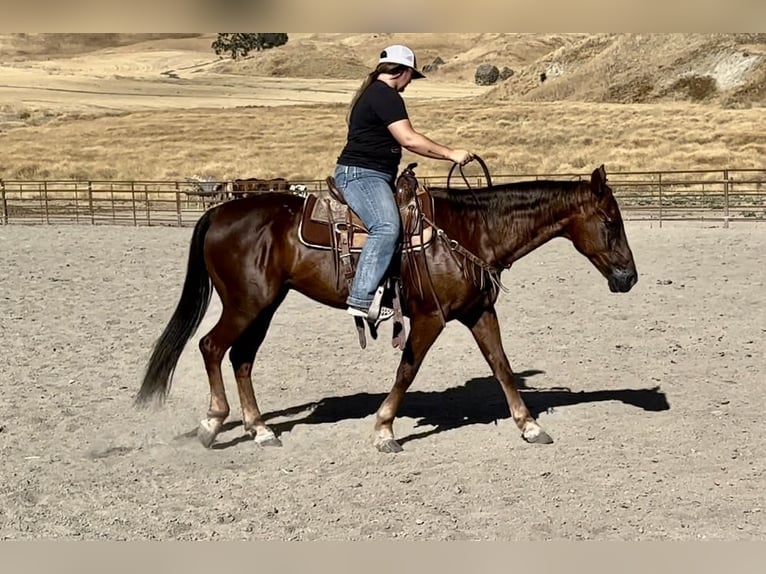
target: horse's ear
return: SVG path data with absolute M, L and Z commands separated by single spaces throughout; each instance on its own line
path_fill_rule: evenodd
M 606 189 L 606 174 L 605 169 L 603 163 L 601 166 L 593 171 L 591 177 L 591 189 L 593 193 L 600 197 Z

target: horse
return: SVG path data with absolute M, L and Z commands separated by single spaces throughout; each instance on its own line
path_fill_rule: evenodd
M 240 178 L 221 183 L 215 188 L 216 192 L 226 196 L 228 199 L 248 197 L 259 193 L 273 191 L 287 191 L 292 187 L 287 179 L 280 177 L 270 179 L 250 178 Z
M 547 444 L 554 441 L 532 416 L 514 382 L 514 374 L 502 344 L 495 303 L 502 285 L 499 274 L 514 262 L 555 237 L 565 237 L 603 275 L 611 292 L 626 293 L 637 283 L 638 275 L 618 204 L 601 165 L 585 180 L 539 180 L 497 184 L 468 190 L 433 187 L 426 188 L 432 202 L 432 218 L 433 240 L 419 251 L 401 250 L 401 277 L 419 277 L 418 288 L 410 286 L 401 307 L 410 324 L 392 389 L 377 409 L 373 431 L 373 446 L 383 453 L 401 452 L 393 430 L 395 416 L 429 349 L 449 321 L 456 320 L 468 328 L 503 391 L 511 415 L 525 442 Z M 349 284 L 337 281 L 336 254 L 307 246 L 299 240 L 299 228 L 306 198 L 284 193 L 268 193 L 216 206 L 203 214 L 192 232 L 186 275 L 177 307 L 153 348 L 135 403 L 138 407 L 155 400 L 162 403 L 170 389 L 173 372 L 184 347 L 199 326 L 215 288 L 223 304 L 219 321 L 199 342 L 211 394 L 207 414 L 197 427 L 197 437 L 204 447 L 211 447 L 230 412 L 220 368 L 227 349 L 236 379 L 244 429 L 258 445 L 281 445 L 281 441 L 264 421 L 252 386 L 251 369 L 275 312 L 291 289 L 336 310 L 345 308 Z M 402 173 L 396 187 L 404 194 L 413 181 Z
M 273 191 L 288 191 L 290 183 L 285 178 L 279 177 L 269 179 L 250 178 L 242 179 L 234 179 L 232 182 L 232 192 L 235 196 L 243 198 L 251 195 L 250 191 L 254 193 Z

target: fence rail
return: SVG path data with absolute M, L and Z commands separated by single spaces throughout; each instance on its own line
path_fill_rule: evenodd
M 110 224 L 123 225 L 192 226 L 202 213 L 214 203 L 213 195 L 196 190 L 186 181 L 112 181 L 0 180 L 0 224 Z M 659 221 L 690 220 L 721 221 L 726 226 L 732 221 L 766 221 L 766 169 L 720 169 L 714 170 L 615 172 L 607 176 L 626 220 L 644 220 Z M 591 175 L 584 173 L 561 173 L 539 174 L 493 174 L 493 183 L 498 183 L 536 179 L 587 179 Z M 303 193 L 327 194 L 323 180 L 290 180 L 307 188 Z M 424 185 L 446 185 L 446 176 L 418 176 Z M 479 187 L 487 183 L 483 177 L 471 177 L 468 184 Z M 466 185 L 457 180 L 454 176 L 451 185 Z

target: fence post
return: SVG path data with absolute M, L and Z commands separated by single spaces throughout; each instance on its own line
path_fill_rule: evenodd
M 8 215 L 6 195 L 6 190 L 4 181 L 0 178 L 0 202 L 2 205 L 2 221 L 3 225 L 8 225 Z
M 147 225 L 150 226 L 151 224 L 151 210 L 148 186 L 144 184 L 144 192 L 146 208 L 146 213 Z
M 181 196 L 179 182 L 175 181 L 175 186 L 177 217 L 177 223 L 180 228 L 182 225 L 182 221 L 181 200 Z
M 112 213 L 112 219 L 113 223 L 116 222 L 116 209 L 114 193 L 114 184 L 110 182 L 110 194 Z
M 723 191 L 724 189 L 724 228 L 729 228 L 729 214 L 730 216 L 729 207 L 729 172 L 726 168 L 723 172 L 724 182 Z
M 658 175 L 659 202 L 659 227 L 662 228 L 663 207 L 662 204 L 662 175 L 661 171 Z
M 132 211 L 134 226 L 137 226 L 137 211 L 135 193 L 135 182 L 131 180 L 130 186 L 131 184 Z
M 76 180 L 73 185 L 74 185 L 74 202 L 75 218 L 75 222 L 79 225 L 79 202 L 78 204 L 79 188 L 78 183 Z
M 48 190 L 47 181 L 43 181 L 43 193 L 44 211 L 44 215 L 46 224 L 50 224 L 49 216 L 48 195 Z
M 94 225 L 95 223 L 95 216 L 93 202 L 93 195 L 92 182 L 88 180 L 88 200 L 89 208 L 91 219 L 91 224 Z

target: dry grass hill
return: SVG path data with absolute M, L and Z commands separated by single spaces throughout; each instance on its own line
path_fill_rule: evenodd
M 244 176 L 316 179 L 329 172 L 345 137 L 344 122 L 346 104 L 383 45 L 402 42 L 415 48 L 421 67 L 439 58 L 445 62 L 423 82 L 414 82 L 404 94 L 416 129 L 448 145 L 468 147 L 481 154 L 495 173 L 582 171 L 604 162 L 609 170 L 685 169 L 762 166 L 766 145 L 766 34 L 413 34 L 403 33 L 359 34 L 291 33 L 287 44 L 237 61 L 215 57 L 210 45 L 216 34 L 0 34 L 0 130 L 4 143 L 0 164 L 0 178 L 105 178 L 109 179 L 176 178 L 203 173 L 222 178 Z M 486 63 L 513 69 L 513 76 L 490 87 L 475 85 L 476 66 Z M 430 173 L 447 172 L 445 163 L 408 157 Z
M 526 66 L 487 96 L 488 100 L 520 99 L 528 101 L 553 101 L 570 100 L 598 102 L 641 103 L 668 101 L 702 102 L 734 107 L 766 104 L 766 34 L 601 34 L 586 37 L 575 43 L 553 50 Z M 541 81 L 541 74 L 545 74 L 545 81 Z

